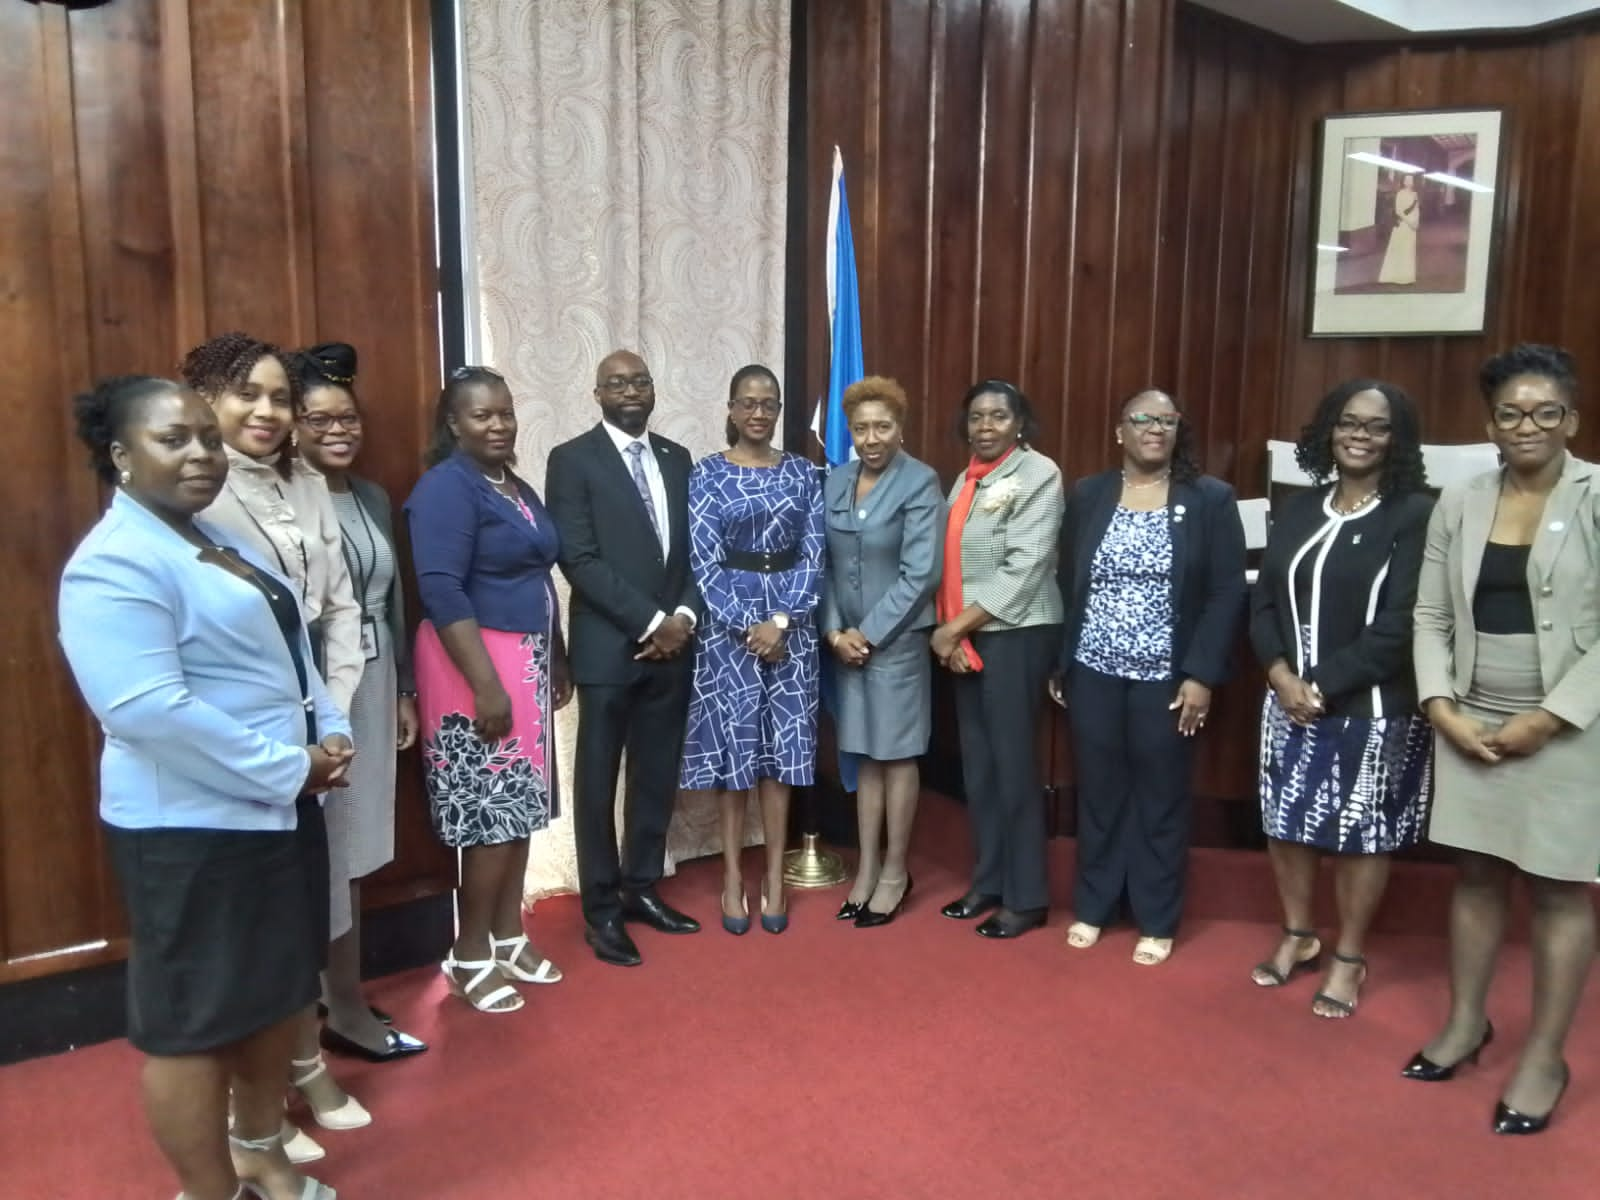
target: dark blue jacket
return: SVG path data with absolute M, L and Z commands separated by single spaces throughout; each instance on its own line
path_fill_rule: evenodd
M 531 525 L 514 504 L 491 485 L 471 459 L 459 451 L 422 475 L 404 506 L 423 614 L 440 630 L 463 619 L 475 619 L 481 627 L 508 632 L 549 632 L 557 606 L 550 573 L 560 550 L 555 523 L 532 488 L 517 478 L 517 487 L 534 520 Z

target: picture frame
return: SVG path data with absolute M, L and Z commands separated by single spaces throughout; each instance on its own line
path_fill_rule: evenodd
M 1313 171 L 1307 336 L 1312 338 L 1462 335 L 1481 334 L 1486 326 L 1505 210 L 1505 111 L 1502 107 L 1333 114 L 1320 120 Z

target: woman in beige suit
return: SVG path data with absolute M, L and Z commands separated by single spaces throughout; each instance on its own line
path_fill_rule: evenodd
M 1504 468 L 1445 491 L 1431 519 L 1415 615 L 1415 659 L 1419 698 L 1436 732 L 1436 801 L 1429 837 L 1459 851 L 1460 872 L 1451 911 L 1451 1012 L 1443 1029 L 1406 1065 L 1405 1077 L 1427 1082 L 1447 1081 L 1461 1063 L 1475 1062 L 1494 1034 L 1484 1006 L 1516 879 L 1523 879 L 1533 903 L 1533 1016 L 1527 1040 L 1493 1116 L 1495 1133 L 1528 1134 L 1543 1131 L 1569 1080 L 1563 1048 L 1595 950 L 1595 919 L 1589 891 L 1600 856 L 1600 806 L 1593 779 L 1600 752 L 1600 594 L 1600 473 L 1566 451 L 1579 423 L 1572 356 L 1551 346 L 1520 345 L 1486 362 L 1479 379 L 1489 410 L 1488 433 L 1501 452 Z
M 965 394 L 959 431 L 972 450 L 972 459 L 949 493 L 942 576 L 936 599 L 939 624 L 930 638 L 933 655 L 953 676 L 966 797 L 977 859 L 969 892 L 943 907 L 944 916 L 965 921 L 995 910 L 976 930 L 988 938 L 1013 938 L 1044 924 L 1047 912 L 1046 823 L 1034 752 L 1034 733 L 1061 632 L 1063 605 L 1055 575 L 1064 495 L 1058 465 L 1028 446 L 1038 435 L 1029 403 L 1021 391 L 1005 381 L 983 380 Z

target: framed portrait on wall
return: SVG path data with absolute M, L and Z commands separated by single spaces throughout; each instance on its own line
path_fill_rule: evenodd
M 1322 119 L 1313 169 L 1310 290 L 1307 334 L 1312 337 L 1339 337 L 1476 334 L 1484 330 L 1497 257 L 1503 197 L 1503 112 L 1502 108 L 1341 114 Z

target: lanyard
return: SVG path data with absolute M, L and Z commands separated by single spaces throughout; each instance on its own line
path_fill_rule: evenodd
M 369 604 L 367 592 L 377 569 L 378 549 L 376 543 L 377 535 L 359 495 L 352 488 L 347 494 L 350 498 L 360 519 L 371 557 L 366 559 L 352 549 L 352 538 L 347 534 L 341 538 L 341 549 L 349 572 L 356 585 L 356 598 L 365 613 Z

